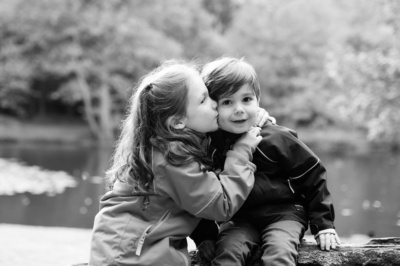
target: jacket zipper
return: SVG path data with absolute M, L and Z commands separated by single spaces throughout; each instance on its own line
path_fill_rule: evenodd
M 168 209 L 163 215 L 156 223 L 148 226 L 144 231 L 140 237 L 137 244 L 136 253 L 134 253 L 138 256 L 140 256 L 144 243 L 145 240 L 148 234 L 149 234 L 158 228 L 163 222 L 169 218 L 171 212 Z

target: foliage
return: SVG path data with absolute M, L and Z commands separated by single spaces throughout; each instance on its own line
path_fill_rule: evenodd
M 332 1 L 304 0 L 266 1 L 248 0 L 235 15 L 235 20 L 225 34 L 232 44 L 230 53 L 244 56 L 256 67 L 263 90 L 262 104 L 283 123 L 296 127 L 301 126 L 325 127 L 334 124 L 338 127 L 349 124 L 356 128 L 365 129 L 370 140 L 382 142 L 400 143 L 399 111 L 399 52 L 400 20 L 398 16 L 400 3 L 392 0 L 360 1 Z
M 110 138 L 123 115 L 129 88 L 142 76 L 166 58 L 194 59 L 202 63 L 222 55 L 243 56 L 256 68 L 263 90 L 261 105 L 277 118 L 279 123 L 293 127 L 305 126 L 317 129 L 333 126 L 340 127 L 350 124 L 356 129 L 365 130 L 371 141 L 399 143 L 399 97 L 400 3 L 395 0 L 324 0 L 224 0 L 220 1 L 200 0 L 195 1 L 175 0 L 162 1 L 154 0 L 125 1 L 121 0 L 98 1 L 88 0 L 38 0 L 33 3 L 20 0 L 5 0 L 0 3 L 0 61 L 2 68 L 0 75 L 0 111 L 23 117 L 30 117 L 44 110 L 42 103 L 58 101 L 78 112 L 99 139 Z
M 327 69 L 331 77 L 335 82 L 335 90 L 341 92 L 330 101 L 331 108 L 338 110 L 340 115 L 350 118 L 355 125 L 366 129 L 370 140 L 376 142 L 385 142 L 393 144 L 400 143 L 400 34 L 400 19 L 397 14 L 400 10 L 400 3 L 384 0 L 371 5 L 381 12 L 373 12 L 371 8 L 367 17 L 358 15 L 357 21 L 370 30 L 351 34 L 347 39 L 347 45 L 340 49 L 340 47 L 328 57 Z
M 162 1 L 85 1 L 63 0 L 38 0 L 34 4 L 23 1 L 4 1 L 5 8 L 0 15 L 2 22 L 1 36 L 3 40 L 0 57 L 9 71 L 0 77 L 1 98 L 0 107 L 20 115 L 24 109 L 20 103 L 24 101 L 14 96 L 17 90 L 54 100 L 61 100 L 67 105 L 81 105 L 82 115 L 88 122 L 94 134 L 101 138 L 111 138 L 111 130 L 116 126 L 109 122 L 117 123 L 123 111 L 128 87 L 164 59 L 195 57 L 198 52 L 217 51 L 218 42 L 210 49 L 213 31 L 206 31 L 212 27 L 207 24 L 207 12 L 197 12 L 197 6 L 182 0 L 175 0 L 173 7 Z

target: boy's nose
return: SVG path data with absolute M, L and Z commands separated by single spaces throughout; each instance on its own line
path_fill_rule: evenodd
M 238 105 L 239 106 L 236 106 L 234 113 L 236 114 L 240 114 L 244 113 L 244 108 L 243 110 L 242 106 Z

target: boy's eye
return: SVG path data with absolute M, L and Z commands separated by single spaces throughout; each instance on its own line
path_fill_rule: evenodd
M 229 100 L 224 100 L 219 103 L 222 105 L 228 105 L 232 102 Z

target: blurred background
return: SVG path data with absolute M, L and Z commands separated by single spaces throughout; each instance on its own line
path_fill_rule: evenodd
M 199 0 L 192 1 L 178 0 L 159 1 L 155 0 L 109 0 L 105 1 L 85 0 L 1 0 L 0 8 L 0 223 L 91 229 L 98 207 L 98 199 L 104 192 L 103 179 L 132 88 L 141 77 L 164 60 L 173 58 L 198 61 L 199 65 L 224 55 L 244 58 L 256 68 L 262 88 L 261 104 L 281 125 L 293 128 L 299 133 L 299 138 L 308 144 L 322 160 L 328 171 L 328 182 L 336 207 L 336 227 L 340 236 L 347 237 L 360 234 L 370 237 L 400 236 L 400 154 L 400 2 L 395 0 Z

